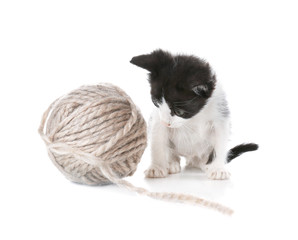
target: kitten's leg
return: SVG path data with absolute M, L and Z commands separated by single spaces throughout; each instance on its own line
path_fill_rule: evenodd
M 151 137 L 151 159 L 152 161 L 150 166 L 145 172 L 145 176 L 148 178 L 153 178 L 166 177 L 168 174 L 168 170 L 169 166 L 168 162 L 168 158 L 170 154 L 170 150 L 168 146 L 168 132 L 166 127 L 162 125 L 161 125 L 160 121 L 155 119 L 156 120 L 152 122 Z
M 193 168 L 199 168 L 200 170 L 201 166 L 201 162 L 202 162 L 200 158 L 197 156 L 193 156 L 195 157 L 187 157 L 186 160 L 186 167 Z
M 181 170 L 180 161 L 180 157 L 172 151 L 171 150 L 169 156 L 168 160 L 169 162 L 168 173 L 171 174 L 179 173 Z
M 209 158 L 205 166 L 205 170 L 207 174 L 208 178 L 216 180 L 222 180 L 227 179 L 230 177 L 230 173 L 225 169 L 226 160 L 227 156 L 227 143 L 229 135 L 229 129 L 228 122 L 225 126 L 222 125 L 214 128 L 214 136 L 213 151 L 210 152 Z

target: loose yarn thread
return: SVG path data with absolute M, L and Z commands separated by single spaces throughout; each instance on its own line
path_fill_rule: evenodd
M 133 175 L 144 151 L 147 145 L 146 124 L 140 112 L 127 94 L 118 87 L 111 84 L 104 84 L 84 86 L 71 92 L 70 93 L 55 100 L 43 114 L 38 132 L 47 146 L 48 153 L 50 158 L 56 167 L 71 181 L 91 185 L 99 185 L 103 184 L 114 183 L 142 195 L 157 199 L 195 204 L 215 209 L 225 214 L 231 215 L 234 211 L 220 204 L 203 199 L 192 195 L 162 192 L 151 192 L 143 188 L 137 187 L 122 178 Z

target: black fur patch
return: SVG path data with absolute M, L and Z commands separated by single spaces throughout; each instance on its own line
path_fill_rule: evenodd
M 158 107 L 163 96 L 171 111 L 171 116 L 175 115 L 187 119 L 192 117 L 198 113 L 205 105 L 208 99 L 212 94 L 216 83 L 216 78 L 207 62 L 195 56 L 179 55 L 172 55 L 168 52 L 161 50 L 156 50 L 150 54 L 133 57 L 130 62 L 149 71 L 149 81 L 151 88 L 151 95 L 153 103 Z

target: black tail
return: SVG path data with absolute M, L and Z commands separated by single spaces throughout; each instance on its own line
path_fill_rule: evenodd
M 235 158 L 241 155 L 242 153 L 250 151 L 254 151 L 258 149 L 259 147 L 257 144 L 253 143 L 249 143 L 247 144 L 242 144 L 238 145 L 233 148 L 229 150 L 227 159 L 227 163 L 228 163 Z

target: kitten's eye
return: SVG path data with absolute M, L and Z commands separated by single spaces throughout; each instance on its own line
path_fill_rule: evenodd
M 184 115 L 185 111 L 181 109 L 175 109 L 175 114 L 180 117 Z

